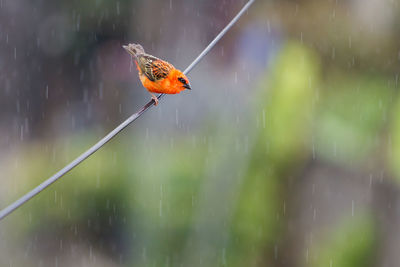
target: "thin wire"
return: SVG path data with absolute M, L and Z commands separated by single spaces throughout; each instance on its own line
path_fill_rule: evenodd
M 8 215 L 28 201 L 60 178 L 82 162 L 108 142 L 120 132 L 154 105 L 154 100 L 150 100 L 145 106 L 122 123 L 97 143 L 66 166 L 55 174 L 7 207 L 0 211 L 0 220 L 4 219 Z M 204 50 L 183 72 L 186 76 L 216 44 L 247 10 L 255 0 L 250 0 L 231 21 L 216 37 Z M 161 94 L 157 97 L 160 99 L 165 95 Z

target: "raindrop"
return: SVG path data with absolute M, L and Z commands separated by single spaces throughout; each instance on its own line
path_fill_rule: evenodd
M 143 260 L 146 260 L 147 256 L 146 257 L 147 252 L 146 254 L 146 249 L 144 246 L 142 254 Z
M 265 130 L 266 126 L 266 113 L 264 108 L 262 112 L 263 127 Z
M 97 173 L 96 180 L 96 188 L 99 188 L 100 186 L 100 175 L 101 174 Z
M 99 99 L 101 99 L 102 101 L 103 97 L 103 84 L 101 81 L 99 84 Z
M 85 89 L 83 91 L 83 100 L 85 103 L 88 102 L 88 91 L 89 90 Z
M 159 205 L 159 216 L 162 217 L 162 201 L 160 198 Z
M 20 127 L 20 140 L 23 141 L 24 137 L 24 127 L 22 124 Z
M 74 64 L 75 66 L 78 65 L 80 56 L 79 52 L 76 52 L 74 55 Z
M 309 251 L 307 247 L 306 252 L 306 262 L 308 262 L 309 258 Z
M 87 108 L 87 118 L 91 118 L 92 112 L 92 105 L 91 107 L 90 103 L 88 103 Z
M 335 141 L 334 143 L 334 157 L 338 156 L 337 155 L 337 145 Z
M 312 149 L 312 159 L 315 160 L 316 158 L 315 145 L 313 140 Z
M 17 113 L 20 113 L 20 103 L 18 99 L 16 102 L 16 107 Z
M 10 83 L 9 79 L 6 79 L 5 82 L 5 92 L 7 95 L 10 91 L 11 86 Z
M 286 203 L 287 202 L 283 201 L 283 215 L 287 214 L 286 213 Z
M 117 15 L 120 15 L 120 3 L 118 0 L 116 4 Z
M 84 69 L 81 69 L 80 74 L 80 81 L 82 82 L 84 78 L 85 73 Z
M 49 97 L 49 90 L 48 85 L 46 85 L 45 98 L 48 99 Z
M 14 58 L 16 61 L 17 57 L 17 50 L 15 46 L 14 48 Z
M 372 181 L 373 177 L 371 173 L 370 175 L 369 184 L 369 188 L 373 187 L 372 186 Z
M 80 15 L 77 16 L 77 21 L 76 26 L 78 32 L 80 29 Z

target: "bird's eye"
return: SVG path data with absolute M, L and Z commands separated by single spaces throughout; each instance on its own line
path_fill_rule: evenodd
M 186 80 L 184 78 L 180 77 L 178 79 L 181 83 L 186 84 Z

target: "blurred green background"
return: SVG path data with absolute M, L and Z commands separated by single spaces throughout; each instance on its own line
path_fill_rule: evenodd
M 398 93 L 400 50 L 400 2 L 391 0 L 263 0 L 257 0 L 254 5 L 214 49 L 189 75 L 193 90 L 169 96 L 84 163 L 0 223 L 0 266 L 284 266 L 317 267 L 396 266 L 399 261 L 400 224 L 400 100 Z M 0 0 L 0 208 L 4 207 L 50 176 L 92 145 L 149 100 L 149 95 L 141 85 L 131 59 L 120 46 L 132 42 L 142 44 L 148 53 L 167 60 L 183 70 L 228 22 L 247 1 L 175 0 L 163 1 L 141 0 L 119 0 L 54 1 L 46 0 Z

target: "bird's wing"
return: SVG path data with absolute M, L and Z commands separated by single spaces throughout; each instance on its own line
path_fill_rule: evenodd
M 171 64 L 155 57 L 148 55 L 141 55 L 137 57 L 139 67 L 144 75 L 150 80 L 154 82 L 162 79 L 166 78 L 173 67 Z

